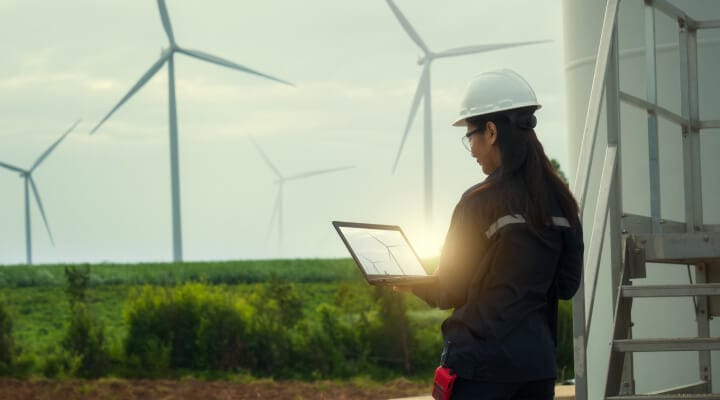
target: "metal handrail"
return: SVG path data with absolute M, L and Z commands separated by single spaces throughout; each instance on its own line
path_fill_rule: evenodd
M 597 57 L 590 94 L 590 98 L 583 131 L 580 152 L 578 156 L 579 161 L 573 186 L 573 192 L 581 210 L 583 209 L 587 190 L 587 184 L 589 180 L 593 152 L 597 135 L 597 130 L 600 114 L 600 110 L 604 92 L 605 79 L 613 33 L 617 20 L 618 0 L 608 0 L 606 5 Z
M 618 0 L 607 0 L 603 21 L 597 58 L 593 75 L 588 108 L 586 115 L 573 189 L 582 216 L 584 208 L 597 134 L 601 106 L 604 95 L 605 81 L 613 38 L 617 22 Z M 593 282 L 592 295 L 590 299 L 590 314 L 586 320 L 585 311 L 585 279 L 581 279 L 580 287 L 574 299 L 573 311 L 574 345 L 575 349 L 576 399 L 581 400 L 587 400 L 588 395 L 586 374 L 587 370 L 587 336 L 592 319 L 597 281 L 597 270 Z M 596 204 L 596 213 L 593 228 L 602 225 L 602 232 L 598 234 L 593 233 L 589 247 L 598 255 L 587 259 L 588 261 L 597 258 L 596 264 L 599 268 L 599 256 L 603 238 L 608 207 L 608 199 Z M 606 155 L 605 170 L 610 159 L 610 167 L 613 173 L 616 163 L 616 149 L 607 148 Z M 603 170 L 603 176 L 611 181 L 614 174 Z M 599 210 L 598 206 L 603 207 L 600 203 L 604 203 L 605 211 Z M 602 215 L 602 221 L 598 221 L 599 215 Z

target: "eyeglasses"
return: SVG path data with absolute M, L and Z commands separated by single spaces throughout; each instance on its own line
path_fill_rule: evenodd
M 470 151 L 470 146 L 471 136 L 477 133 L 481 133 L 481 129 L 477 128 L 473 130 L 468 132 L 464 135 L 461 137 L 461 141 L 466 150 Z

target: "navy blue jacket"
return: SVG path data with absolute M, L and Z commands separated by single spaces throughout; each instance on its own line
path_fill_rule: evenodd
M 570 299 L 578 289 L 581 277 L 583 256 L 582 230 L 579 224 L 572 228 L 558 206 L 553 214 L 554 225 L 540 231 L 535 230 L 519 215 L 502 215 L 488 206 L 490 196 L 498 195 L 492 187 L 476 194 L 477 184 L 465 192 L 454 211 L 437 272 L 438 280 L 431 284 L 413 287 L 413 292 L 432 306 L 444 309 L 454 309 L 450 317 L 443 322 L 442 331 L 446 349 L 446 365 L 463 378 L 491 382 L 521 382 L 556 378 L 557 308 L 558 299 Z

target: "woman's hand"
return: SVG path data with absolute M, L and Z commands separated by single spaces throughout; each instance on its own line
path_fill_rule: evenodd
M 412 287 L 410 286 L 393 286 L 393 291 L 397 292 L 408 293 L 412 293 Z

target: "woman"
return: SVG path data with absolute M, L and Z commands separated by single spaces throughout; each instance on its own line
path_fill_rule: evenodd
M 533 129 L 536 124 L 534 113 L 540 106 L 531 87 L 521 76 L 509 69 L 481 73 L 470 82 L 458 119 L 453 125 L 467 127 L 463 141 L 488 178 L 464 192 L 454 211 L 437 271 L 438 280 L 431 284 L 395 289 L 401 291 L 411 291 L 432 306 L 455 311 L 442 324 L 444 344 L 442 364 L 456 375 L 451 399 L 553 399 L 556 374 L 556 332 L 558 299 L 570 299 L 578 289 L 582 271 L 583 243 L 577 203 L 550 163 Z

